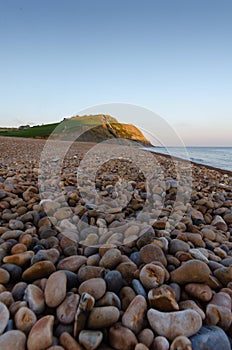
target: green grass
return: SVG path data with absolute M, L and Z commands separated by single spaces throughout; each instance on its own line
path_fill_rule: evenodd
M 91 115 L 89 116 L 73 117 L 65 120 L 64 122 L 34 126 L 29 128 L 20 130 L 18 129 L 0 128 L 0 136 L 18 137 L 33 138 L 48 138 L 51 133 L 57 128 L 57 133 L 61 132 L 70 133 L 75 131 L 75 129 L 82 127 L 85 125 L 97 126 L 102 124 L 102 115 Z M 116 118 L 108 117 L 106 118 L 111 122 L 117 122 Z

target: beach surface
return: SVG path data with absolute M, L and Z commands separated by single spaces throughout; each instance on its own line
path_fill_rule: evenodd
M 129 145 L 76 142 L 71 144 L 32 139 L 0 137 L 0 349 L 11 350 L 81 350 L 108 349 L 127 350 L 199 349 L 205 345 L 209 349 L 231 349 L 232 323 L 232 173 L 159 154 L 151 153 Z

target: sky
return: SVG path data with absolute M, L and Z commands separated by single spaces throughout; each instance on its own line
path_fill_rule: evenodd
M 51 0 L 0 0 L 0 126 L 17 126 L 27 124 L 31 125 L 61 121 L 65 117 L 78 114 L 83 110 L 92 106 L 113 103 L 126 103 L 140 106 L 152 111 L 163 119 L 176 132 L 186 145 L 211 146 L 232 146 L 232 0 Z M 149 120 L 141 115 L 135 115 L 129 121 L 153 133 L 156 129 L 156 118 L 151 116 Z M 99 108 L 99 112 L 107 113 L 107 109 Z

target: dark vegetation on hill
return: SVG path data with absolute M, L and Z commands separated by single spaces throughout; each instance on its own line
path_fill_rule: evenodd
M 89 115 L 85 116 L 77 116 L 70 118 L 64 119 L 62 123 L 57 123 L 41 125 L 37 125 L 32 127 L 26 126 L 22 126 L 17 129 L 13 128 L 0 128 L 0 136 L 22 137 L 31 138 L 40 138 L 45 139 L 49 137 L 52 133 L 62 139 L 67 140 L 78 134 L 82 134 L 76 141 L 87 142 L 101 142 L 108 139 L 121 138 L 137 141 L 146 145 L 150 144 L 141 131 L 135 126 L 131 124 L 124 124 L 120 123 L 114 118 L 108 115 Z

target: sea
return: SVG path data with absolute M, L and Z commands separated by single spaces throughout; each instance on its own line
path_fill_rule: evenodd
M 147 147 L 146 149 L 150 151 L 163 154 L 167 154 L 191 161 L 199 164 L 208 165 L 217 168 L 225 170 L 232 171 L 232 147 L 188 147 L 184 148 L 180 147 L 170 147 L 166 148 L 162 147 Z

